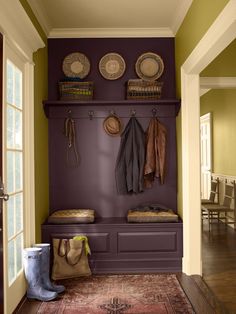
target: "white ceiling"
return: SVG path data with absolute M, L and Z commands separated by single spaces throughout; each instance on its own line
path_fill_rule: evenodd
M 27 0 L 33 10 L 41 25 L 48 37 L 141 37 L 171 37 L 175 35 L 185 16 L 193 0 Z

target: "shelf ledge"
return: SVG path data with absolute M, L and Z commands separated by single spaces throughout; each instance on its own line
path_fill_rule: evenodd
M 177 117 L 180 107 L 180 100 L 178 99 L 142 99 L 138 100 L 134 99 L 136 100 L 47 100 L 43 101 L 44 110 L 47 117 L 49 117 L 49 109 L 52 107 L 61 107 L 59 108 L 66 107 L 71 107 L 92 106 L 129 106 L 135 106 L 154 105 L 152 106 L 158 105 L 165 106 L 170 105 L 175 106 L 175 114 Z

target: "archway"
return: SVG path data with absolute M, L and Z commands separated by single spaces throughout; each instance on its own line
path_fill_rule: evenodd
M 200 151 L 199 128 L 200 104 L 200 82 L 199 75 L 206 66 L 212 62 L 216 57 L 220 53 L 236 38 L 236 1 L 230 0 L 224 9 L 192 52 L 181 68 L 181 82 L 182 108 L 181 112 L 182 118 L 182 161 L 183 209 L 184 231 L 183 229 L 184 245 L 183 270 L 187 275 L 197 274 L 202 275 L 201 247 L 201 222 L 200 199 Z

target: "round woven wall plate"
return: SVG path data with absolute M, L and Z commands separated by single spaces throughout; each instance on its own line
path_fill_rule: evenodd
M 63 69 L 64 74 L 68 77 L 79 78 L 83 79 L 84 78 L 87 76 L 90 70 L 90 63 L 88 58 L 82 53 L 76 52 L 68 55 L 64 58 L 62 67 Z
M 141 79 L 151 81 L 157 80 L 163 73 L 164 69 L 164 63 L 161 57 L 160 56 L 156 54 L 151 52 L 149 52 L 142 54 L 137 60 L 135 65 L 135 69 L 137 74 Z
M 115 80 L 119 78 L 124 74 L 126 67 L 126 66 L 125 62 L 122 56 L 116 53 L 108 53 L 101 58 L 99 64 L 99 69 L 102 76 L 106 79 L 111 80 Z

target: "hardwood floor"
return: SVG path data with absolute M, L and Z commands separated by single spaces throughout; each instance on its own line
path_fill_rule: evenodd
M 236 232 L 230 227 L 225 228 L 224 224 L 217 224 L 212 225 L 212 229 L 210 233 L 206 224 L 203 224 L 202 240 L 203 264 L 203 279 L 216 296 L 225 306 L 230 313 L 236 313 Z

